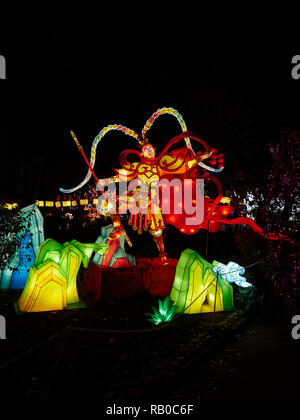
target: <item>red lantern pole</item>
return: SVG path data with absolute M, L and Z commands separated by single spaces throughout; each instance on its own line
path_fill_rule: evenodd
M 99 180 L 89 162 L 83 150 L 83 148 L 80 143 L 75 134 L 73 130 L 70 130 L 70 133 L 72 137 L 75 142 L 78 149 L 82 155 L 90 170 L 97 184 Z M 106 201 L 107 203 L 108 201 L 108 200 L 104 190 L 103 191 L 100 185 L 100 190 L 104 197 Z

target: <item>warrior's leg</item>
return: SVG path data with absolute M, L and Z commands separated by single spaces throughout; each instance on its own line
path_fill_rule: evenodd
M 154 210 L 151 215 L 150 232 L 153 236 L 154 240 L 156 243 L 159 253 L 159 255 L 163 264 L 166 264 L 167 257 L 165 252 L 164 245 L 163 236 L 163 232 L 165 228 L 165 225 L 161 210 L 159 206 L 153 206 Z M 151 211 L 153 210 L 151 207 Z
M 120 217 L 117 215 L 111 215 L 111 219 L 114 227 L 114 231 L 110 234 L 110 237 L 114 239 L 120 237 L 123 232 L 123 234 L 124 236 L 126 241 L 131 248 L 132 246 L 132 244 L 120 220 Z
M 157 246 L 162 263 L 165 264 L 167 263 L 167 256 L 164 248 L 163 233 L 163 229 L 157 229 L 155 230 L 150 230 L 150 232 L 153 236 L 155 242 Z

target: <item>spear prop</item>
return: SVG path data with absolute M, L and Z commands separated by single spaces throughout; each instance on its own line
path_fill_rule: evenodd
M 96 186 L 99 180 L 94 171 L 84 152 L 83 148 L 80 143 L 73 130 L 70 130 L 70 133 L 78 149 L 82 155 L 92 174 L 96 182 Z M 102 194 L 106 201 L 107 203 L 108 201 L 108 199 L 104 191 L 104 189 L 103 191 L 100 185 L 100 190 Z

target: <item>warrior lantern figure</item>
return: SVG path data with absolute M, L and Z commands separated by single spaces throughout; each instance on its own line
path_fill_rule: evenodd
M 161 108 L 154 113 L 145 124 L 141 136 L 124 126 L 114 124 L 103 128 L 94 140 L 91 149 L 90 162 L 86 157 L 74 133 L 71 133 L 89 168 L 88 172 L 84 180 L 76 187 L 69 189 L 59 189 L 64 193 L 72 193 L 85 185 L 93 175 L 97 184 L 97 190 L 101 191 L 104 198 L 102 205 L 97 207 L 98 211 L 102 211 L 104 206 L 114 225 L 114 231 L 110 236 L 112 241 L 123 233 L 128 244 L 132 245 L 120 220 L 120 215 L 129 210 L 130 214 L 129 225 L 141 234 L 143 230 L 149 230 L 157 245 L 162 262 L 166 262 L 166 254 L 164 249 L 163 234 L 166 224 L 171 224 L 184 233 L 189 235 L 194 234 L 201 228 L 213 232 L 217 232 L 223 223 L 232 224 L 246 224 L 261 235 L 271 239 L 279 239 L 278 235 L 264 234 L 262 230 L 254 221 L 247 217 L 239 217 L 228 221 L 227 216 L 233 212 L 234 208 L 230 205 L 219 205 L 223 197 L 222 186 L 218 179 L 210 174 L 221 172 L 224 168 L 223 154 L 217 154 L 217 149 L 210 149 L 207 143 L 196 135 L 188 131 L 182 116 L 174 108 Z M 134 139 L 137 143 L 138 149 L 125 150 L 119 155 L 120 169 L 115 169 L 116 175 L 110 178 L 99 180 L 94 171 L 96 156 L 96 148 L 106 133 L 114 130 L 120 131 Z M 162 213 L 161 186 L 161 180 L 175 181 L 173 179 L 183 182 L 189 180 L 191 193 L 196 208 L 202 204 L 204 216 L 199 223 L 187 223 L 187 218 L 191 213 L 186 211 L 181 199 L 176 199 L 170 193 L 170 210 Z M 182 132 L 167 143 L 160 154 L 156 156 L 154 146 L 148 142 L 146 134 L 156 119 L 162 114 L 169 114 L 175 116 L 181 127 Z M 212 182 L 217 186 L 218 194 L 216 198 L 204 197 L 203 189 L 199 197 L 198 179 Z M 113 193 L 115 201 L 113 206 L 108 199 L 107 194 L 111 192 L 109 187 L 118 183 L 126 183 L 130 181 L 130 186 L 126 190 L 126 194 L 116 194 L 114 188 Z M 200 144 L 203 150 L 197 153 L 193 150 L 190 138 Z M 169 149 L 183 139 L 186 146 L 170 151 Z M 128 155 L 134 155 L 139 159 L 131 164 L 127 159 Z M 153 189 L 153 185 L 159 183 L 159 189 Z M 176 211 L 175 206 L 182 207 L 182 211 Z M 202 162 L 209 157 L 209 165 Z M 132 181 L 136 181 L 135 188 L 132 187 Z M 139 199 L 136 200 L 137 190 Z M 106 194 L 105 187 L 109 190 Z
M 199 165 L 207 171 L 220 172 L 223 168 L 223 155 L 216 155 L 216 149 L 211 150 L 205 142 L 193 134 L 187 132 L 186 125 L 181 115 L 174 108 L 161 108 L 152 115 L 143 128 L 141 136 L 129 129 L 121 125 L 110 125 L 102 129 L 92 143 L 90 163 L 86 158 L 78 141 L 73 133 L 73 137 L 89 166 L 89 170 L 84 180 L 77 186 L 71 189 L 59 189 L 65 193 L 72 193 L 85 185 L 89 180 L 92 174 L 97 182 L 97 189 L 102 191 L 105 198 L 104 187 L 119 182 L 128 182 L 136 179 L 139 192 L 138 208 L 132 200 L 136 190 L 127 191 L 127 196 L 125 200 L 120 196 L 116 196 L 117 209 L 112 212 L 107 203 L 106 196 L 106 207 L 114 225 L 116 238 L 122 231 L 129 245 L 132 245 L 120 221 L 120 215 L 127 209 L 131 212 L 129 224 L 141 234 L 143 229 L 150 231 L 157 245 L 162 262 L 166 261 L 163 239 L 163 234 L 166 224 L 172 224 L 183 232 L 190 234 L 199 230 L 200 226 L 194 226 L 190 229 L 186 229 L 186 225 L 182 223 L 183 218 L 173 212 L 164 215 L 161 210 L 161 203 L 158 190 L 154 192 L 153 185 L 163 178 L 170 180 L 177 178 L 181 180 L 195 178 L 195 168 Z M 135 139 L 140 150 L 124 150 L 118 158 L 122 169 L 115 169 L 116 175 L 110 178 L 98 180 L 93 170 L 96 158 L 96 148 L 106 133 L 113 130 L 118 130 Z M 156 157 L 154 148 L 148 141 L 146 134 L 158 116 L 168 114 L 175 116 L 181 127 L 182 133 L 169 141 L 160 154 Z M 204 151 L 197 154 L 193 151 L 189 137 L 193 138 L 204 147 Z M 184 139 L 187 146 L 169 152 L 170 147 Z M 137 162 L 129 163 L 126 158 L 130 154 L 134 154 L 139 158 Z M 212 166 L 219 165 L 216 167 L 208 166 L 201 162 L 209 157 Z M 147 187 L 145 192 L 141 185 Z M 148 191 L 152 191 L 151 198 Z M 177 204 L 182 206 L 182 202 Z

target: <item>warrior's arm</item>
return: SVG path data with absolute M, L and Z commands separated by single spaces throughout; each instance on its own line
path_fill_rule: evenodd
M 187 162 L 187 165 L 189 169 L 190 169 L 199 162 L 204 160 L 208 158 L 212 155 L 213 152 L 211 150 L 210 152 L 203 154 L 197 154 L 195 159 L 194 157 L 194 159 Z
M 170 156 L 165 157 L 167 164 L 168 162 L 168 166 L 164 170 L 164 164 L 159 166 L 160 171 L 161 175 L 164 174 L 170 173 L 177 174 L 182 174 L 188 171 L 195 165 L 199 162 L 206 159 L 210 157 L 212 153 L 212 151 L 204 154 L 197 154 L 194 159 L 185 162 L 184 163 L 182 159 L 180 165 L 178 158 L 174 158 Z M 169 160 L 173 158 L 173 162 Z
M 99 179 L 98 182 L 99 183 L 102 185 L 108 185 L 113 183 L 120 182 L 120 178 L 118 174 L 109 178 Z
M 132 180 L 135 176 L 134 171 L 129 171 L 123 168 L 121 169 L 116 169 L 117 174 L 109 178 L 99 179 L 98 182 L 102 186 L 103 186 L 119 182 L 124 182 Z

